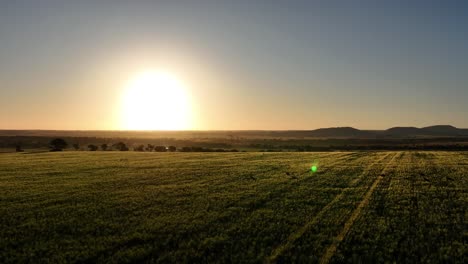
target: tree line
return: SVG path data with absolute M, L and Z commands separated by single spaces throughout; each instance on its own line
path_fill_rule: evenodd
M 167 146 L 147 144 L 147 145 L 140 144 L 140 145 L 133 147 L 133 151 L 144 152 L 174 152 L 178 151 L 183 152 L 238 152 L 238 149 L 225 149 L 217 148 L 217 149 L 198 147 L 183 147 L 178 149 L 175 145 Z M 119 151 L 128 151 L 131 149 L 123 142 L 117 142 L 117 143 L 110 145 L 104 143 L 100 145 L 90 144 L 86 147 L 90 151 L 99 151 L 97 150 L 106 151 L 116 150 Z M 70 146 L 65 140 L 61 138 L 57 138 L 50 141 L 49 145 L 50 151 L 62 151 Z M 72 148 L 77 151 L 81 149 L 80 145 L 77 143 L 73 143 Z M 23 151 L 20 145 L 16 147 L 17 152 Z

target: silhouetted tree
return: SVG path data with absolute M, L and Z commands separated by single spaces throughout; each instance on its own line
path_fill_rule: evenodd
M 50 145 L 51 151 L 61 151 L 68 146 L 67 142 L 64 139 L 58 138 L 51 140 Z
M 181 147 L 183 148 L 179 151 L 184 152 L 191 152 L 192 150 L 192 148 L 190 147 Z
M 113 148 L 114 148 L 120 151 L 128 151 L 129 149 L 126 145 L 126 144 L 122 142 L 119 142 L 115 144 L 114 143 Z
M 178 149 L 174 146 L 169 146 L 168 149 L 169 150 L 167 151 L 174 152 Z
M 75 143 L 72 145 L 75 150 L 79 150 L 79 148 L 80 148 L 78 143 Z
M 106 144 L 102 144 L 101 147 L 102 150 L 105 151 L 108 149 L 108 145 Z
M 164 146 L 155 146 L 154 149 L 156 152 L 166 152 L 167 150 L 168 149 Z
M 148 144 L 146 148 L 146 150 L 151 152 L 152 151 L 154 150 L 154 145 L 150 144 Z
M 16 152 L 22 152 L 25 150 L 22 149 L 20 145 L 16 145 Z
M 143 152 L 145 147 L 143 146 L 145 145 L 140 145 L 136 147 L 135 146 L 134 151 L 136 151 Z
M 203 152 L 204 151 L 203 147 L 191 147 L 191 151 L 194 152 Z
M 91 144 L 89 146 L 88 144 L 88 149 L 91 151 L 96 151 L 98 148 L 98 146 Z

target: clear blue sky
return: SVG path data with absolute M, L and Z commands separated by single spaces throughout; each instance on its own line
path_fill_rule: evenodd
M 310 129 L 333 126 L 351 126 L 368 129 L 379 129 L 395 126 L 421 126 L 437 124 L 450 124 L 460 127 L 468 127 L 468 3 L 464 1 L 203 1 L 194 0 L 182 1 L 57 1 L 17 1 L 0 2 L 0 129 L 120 129 L 119 103 L 123 84 L 134 74 L 149 68 L 163 69 L 183 80 L 189 90 L 193 115 L 190 129 Z

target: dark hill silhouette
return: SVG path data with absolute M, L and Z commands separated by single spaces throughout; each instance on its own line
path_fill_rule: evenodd
M 356 138 L 367 137 L 372 136 L 372 132 L 361 130 L 351 127 L 335 127 L 331 128 L 323 128 L 310 131 L 309 130 L 308 136 L 313 137 L 325 137 L 332 138 L 330 137 L 347 138 Z
M 413 127 L 394 127 L 384 131 L 384 134 L 388 136 L 396 136 L 401 137 L 399 136 L 416 135 L 420 135 L 421 132 L 419 128 Z
M 435 126 L 431 126 L 422 128 L 421 130 L 428 134 L 435 135 L 437 134 L 442 135 L 447 135 L 451 136 L 456 135 L 461 135 L 466 131 L 464 131 L 453 126 L 447 125 L 439 125 Z
M 386 130 L 361 130 L 351 127 L 342 127 L 322 128 L 314 130 L 304 131 L 306 130 L 298 131 L 276 131 L 271 133 L 270 136 L 287 137 L 304 137 L 327 138 L 378 138 L 382 137 L 389 138 L 402 138 L 425 137 L 451 137 L 468 136 L 468 129 L 461 129 L 448 125 L 436 125 L 422 128 L 412 127 L 393 127 Z
M 468 136 L 468 129 L 460 129 L 450 125 L 436 125 L 434 126 L 430 126 L 421 128 L 411 127 L 396 127 L 385 130 L 384 133 L 387 136 L 407 137 L 422 136 L 428 136 L 432 137 L 443 136 L 455 137 L 460 136 Z
M 269 136 L 274 137 L 281 137 L 304 138 L 364 138 L 373 137 L 374 133 L 369 131 L 361 130 L 356 129 L 351 127 L 332 127 L 330 128 L 322 128 L 314 130 L 306 130 L 284 131 L 268 131 L 270 132 L 262 131 L 257 131 L 258 135 L 261 135 L 262 132 Z

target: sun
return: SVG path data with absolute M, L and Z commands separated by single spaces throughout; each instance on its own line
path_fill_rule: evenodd
M 159 71 L 145 71 L 135 76 L 127 83 L 122 99 L 122 123 L 123 129 L 130 130 L 178 130 L 189 129 L 190 113 L 189 99 L 186 87 L 183 82 L 174 75 L 170 73 Z

